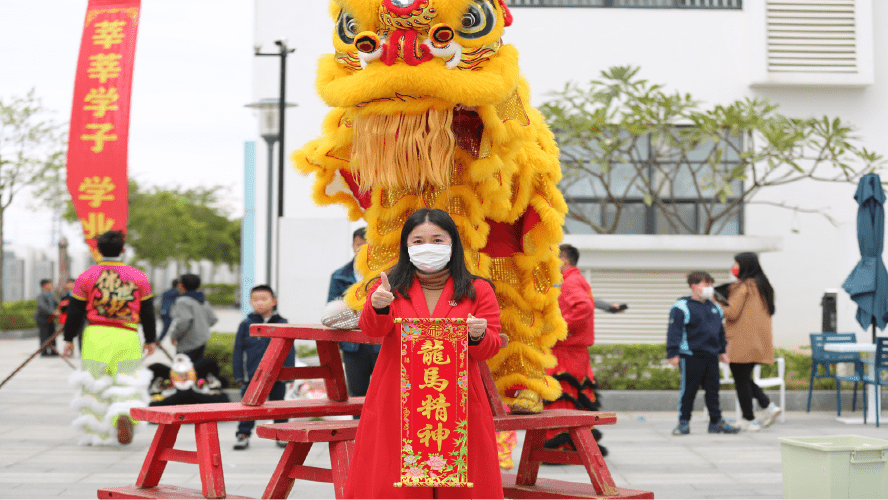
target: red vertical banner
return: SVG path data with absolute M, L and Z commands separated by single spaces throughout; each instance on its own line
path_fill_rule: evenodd
M 468 330 L 464 319 L 399 319 L 395 321 L 401 325 L 401 413 L 401 460 L 400 481 L 395 487 L 426 486 L 473 487 L 467 480 L 467 443 L 468 437 L 467 414 L 468 384 Z
M 85 240 L 97 257 L 95 237 L 108 230 L 120 230 L 126 232 L 128 212 L 127 146 L 131 89 L 140 6 L 140 0 L 89 0 L 84 26 L 76 72 L 67 154 L 67 186 L 78 217 L 82 223 Z

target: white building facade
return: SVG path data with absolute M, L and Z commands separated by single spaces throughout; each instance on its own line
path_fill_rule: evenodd
M 568 82 L 586 83 L 611 66 L 640 66 L 640 76 L 671 91 L 687 92 L 708 107 L 750 97 L 766 98 L 780 106 L 779 113 L 795 117 L 837 117 L 856 126 L 861 147 L 888 152 L 881 140 L 888 132 L 888 29 L 874 30 L 875 26 L 888 27 L 888 1 L 862 0 L 510 0 L 514 23 L 505 30 L 504 41 L 519 48 L 521 71 L 532 87 L 531 105 L 538 106 Z M 599 314 L 596 321 L 598 343 L 664 342 L 669 306 L 687 291 L 684 275 L 692 269 L 709 270 L 719 283 L 728 280 L 734 254 L 743 251 L 759 251 L 761 263 L 776 292 L 775 344 L 793 349 L 809 344 L 808 333 L 821 331 L 821 298 L 826 290 L 838 290 L 838 330 L 870 335 L 854 321 L 856 306 L 840 288 L 859 258 L 856 231 L 855 184 L 801 182 L 762 191 L 757 200 L 824 210 L 835 220 L 835 226 L 819 215 L 798 213 L 768 205 L 750 204 L 744 210 L 742 235 L 729 236 L 609 235 L 567 234 L 565 240 L 581 249 L 580 267 L 584 269 L 598 298 L 630 304 L 628 312 L 618 315 Z M 309 196 L 312 180 L 287 167 L 285 175 L 285 218 L 281 221 L 278 277 L 281 313 L 295 323 L 318 323 L 326 297 L 329 274 L 351 258 L 351 230 L 364 224 L 348 222 L 342 207 L 316 207 Z M 288 57 L 287 101 L 299 104 L 288 113 L 285 142 L 286 155 L 320 134 L 320 124 L 328 109 L 318 97 L 314 85 L 317 58 L 332 52 L 333 24 L 326 1 L 255 0 L 255 42 L 267 52 L 274 49 L 274 40 L 284 38 L 297 51 Z M 823 56 L 795 64 L 773 33 L 785 24 L 811 27 L 813 51 Z M 257 57 L 253 68 L 255 100 L 279 96 L 279 58 Z M 852 53 L 838 57 L 818 32 L 845 32 L 852 40 Z M 265 210 L 257 209 L 257 276 L 264 275 Z M 266 186 L 265 168 L 258 167 L 256 186 Z M 257 165 L 267 164 L 265 147 L 257 149 Z M 264 205 L 263 188 L 257 190 L 257 207 Z

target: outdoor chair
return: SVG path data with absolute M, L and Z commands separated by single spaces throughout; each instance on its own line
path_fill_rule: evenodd
M 871 384 L 875 386 L 875 404 L 876 426 L 879 427 L 880 412 L 881 406 L 880 398 L 881 386 L 888 385 L 888 381 L 883 381 L 881 375 L 883 371 L 888 371 L 888 338 L 884 337 L 879 337 L 877 341 L 873 370 L 874 374 L 873 379 L 863 378 L 864 384 Z M 866 423 L 867 409 L 867 399 L 865 396 L 864 401 L 864 423 Z
M 781 423 L 785 422 L 786 409 L 785 358 L 775 358 L 774 360 L 777 367 L 777 376 L 761 379 L 761 365 L 757 364 L 753 369 L 752 376 L 752 381 L 761 388 L 779 387 L 780 393 L 780 406 L 783 410 L 780 417 Z M 721 374 L 720 385 L 735 384 L 729 365 L 721 362 L 719 364 Z M 742 417 L 739 400 L 735 389 L 734 393 L 736 416 L 736 421 L 740 421 Z
M 824 346 L 828 343 L 856 343 L 856 333 L 845 333 L 825 332 L 810 334 L 812 354 L 812 364 L 807 407 L 806 411 L 810 413 L 813 386 L 815 378 L 833 378 L 836 382 L 837 404 L 837 414 L 841 417 L 840 381 L 854 382 L 854 391 L 852 399 L 852 411 L 856 411 L 856 398 L 858 383 L 863 381 L 863 361 L 858 353 L 848 353 L 825 351 Z M 854 375 L 844 376 L 832 373 L 830 365 L 837 363 L 854 363 Z M 824 373 L 818 374 L 818 365 L 823 365 Z

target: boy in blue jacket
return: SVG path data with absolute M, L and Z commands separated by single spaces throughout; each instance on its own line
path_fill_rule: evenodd
M 695 271 L 688 275 L 687 280 L 692 292 L 692 296 L 680 298 L 671 308 L 666 347 L 668 361 L 674 366 L 681 366 L 681 383 L 679 409 L 679 425 L 672 431 L 673 435 L 689 435 L 689 423 L 697 391 L 702 384 L 705 391 L 705 402 L 710 415 L 709 433 L 737 434 L 740 429 L 727 424 L 722 417 L 719 402 L 719 359 L 727 365 L 730 361 L 726 353 L 726 338 L 723 323 L 723 311 L 717 303 L 709 300 L 713 294 L 713 278 L 707 272 Z
M 233 371 L 235 379 L 242 383 L 241 392 L 243 396 L 270 342 L 270 337 L 254 337 L 249 334 L 250 325 L 258 323 L 287 323 L 287 320 L 275 312 L 277 301 L 272 289 L 266 285 L 258 285 L 251 289 L 250 304 L 254 312 L 249 314 L 240 324 L 236 336 L 233 353 Z M 240 421 L 236 434 L 237 441 L 234 446 L 234 450 L 245 450 L 249 445 L 249 440 L 256 421 Z M 286 388 L 285 383 L 278 381 L 272 387 L 268 399 L 274 401 L 284 399 Z M 295 352 L 292 348 L 285 360 L 284 366 L 291 367 L 295 366 Z M 285 447 L 287 443 L 278 441 L 278 447 Z M 288 420 L 275 420 L 275 423 L 282 423 Z

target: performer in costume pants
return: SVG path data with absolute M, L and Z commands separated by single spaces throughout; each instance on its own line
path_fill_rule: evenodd
M 73 373 L 68 382 L 79 390 L 70 406 L 82 413 L 72 424 L 84 433 L 78 443 L 82 445 L 102 445 L 116 442 L 127 444 L 131 441 L 133 430 L 129 410 L 134 407 L 149 406 L 148 388 L 152 377 L 150 371 L 141 369 L 142 348 L 136 324 L 142 323 L 148 354 L 154 353 L 156 330 L 150 286 L 144 273 L 118 260 L 123 248 L 123 235 L 118 231 L 110 231 L 97 237 L 98 249 L 107 260 L 103 260 L 80 275 L 76 281 L 68 311 L 68 318 L 65 329 L 65 356 L 73 355 L 73 341 L 85 316 L 89 324 L 84 330 L 81 370 Z

